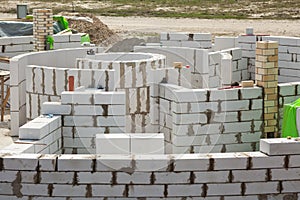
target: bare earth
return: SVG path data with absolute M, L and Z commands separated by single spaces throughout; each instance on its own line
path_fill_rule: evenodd
M 132 17 L 105 17 L 101 16 L 100 19 L 112 29 L 117 31 L 123 33 L 130 35 L 151 35 L 166 31 L 194 32 L 209 32 L 215 35 L 230 35 L 235 36 L 244 33 L 247 27 L 253 27 L 256 34 L 284 35 L 287 36 L 300 36 L 300 20 L 243 20 L 227 19 L 223 20 L 215 19 L 196 19 L 182 18 L 178 19 L 170 18 L 162 18 Z
M 100 19 L 112 29 L 125 37 L 140 36 L 148 36 L 157 35 L 161 32 L 211 32 L 214 36 L 219 35 L 236 36 L 244 33 L 247 27 L 253 27 L 255 34 L 284 35 L 282 36 L 300 36 L 300 20 L 238 20 L 230 19 L 226 20 L 202 19 L 185 19 L 163 18 L 132 17 L 105 17 L 101 16 Z M 5 117 L 5 122 L 0 123 L 0 149 L 12 143 L 12 139 L 8 135 L 10 131 L 6 128 L 9 115 Z M 6 14 L 0 14 L 0 18 L 16 18 L 16 15 Z

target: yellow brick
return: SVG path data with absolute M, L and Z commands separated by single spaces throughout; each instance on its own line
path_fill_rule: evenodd
M 255 64 L 255 66 L 258 67 L 262 68 L 263 66 L 263 62 L 257 61 L 256 59 Z
M 262 77 L 262 81 L 272 81 L 276 80 L 275 75 L 263 75 Z
M 241 84 L 242 87 L 253 87 L 254 85 L 254 84 L 253 80 L 248 80 L 250 81 L 242 81 Z
M 259 74 L 255 74 L 255 80 L 260 81 L 262 81 L 262 75 Z
M 267 107 L 267 113 L 277 113 L 278 111 L 278 107 L 274 107 L 276 106 L 272 107 Z
M 256 55 L 256 61 L 265 62 L 269 61 L 268 60 L 268 56 L 266 56 Z
M 269 94 L 264 96 L 264 100 L 277 100 L 277 94 Z
M 264 119 L 267 120 L 276 119 L 277 114 L 276 116 L 275 113 L 267 113 L 265 114 L 264 115 Z
M 278 55 L 273 55 L 275 56 L 268 56 L 267 61 L 271 62 L 275 62 L 278 61 Z
M 276 49 L 277 47 L 278 49 L 278 42 L 276 41 L 268 41 L 267 46 L 267 48 L 271 49 L 272 48 Z
M 270 126 L 276 126 L 277 124 L 277 120 L 275 119 L 271 120 L 267 120 L 267 124 L 265 125 Z
M 271 88 L 264 88 L 265 95 L 266 94 L 274 94 L 278 93 L 277 88 L 278 87 L 275 87 Z
M 278 75 L 278 68 L 269 68 L 268 70 L 267 68 L 267 73 L 270 74 Z
M 258 43 L 257 41 L 256 48 L 261 49 L 267 49 L 268 47 L 268 45 L 266 41 L 259 41 Z
M 263 49 L 256 49 L 256 55 L 263 55 Z
M 262 50 L 262 54 L 265 55 L 276 55 L 275 49 L 264 49 L 266 50 Z
M 275 126 L 265 126 L 264 128 L 264 132 L 267 133 L 275 132 Z

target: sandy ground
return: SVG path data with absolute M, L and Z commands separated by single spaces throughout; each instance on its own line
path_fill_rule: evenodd
M 101 16 L 100 19 L 112 29 L 117 30 L 115 31 L 126 33 L 130 35 L 140 35 L 145 34 L 150 35 L 168 31 L 193 32 L 209 32 L 215 35 L 237 35 L 245 33 L 245 29 L 248 27 L 253 27 L 256 34 L 284 35 L 289 36 L 300 36 L 300 20 L 242 20 L 228 19 L 224 20 L 206 19 L 185 19 L 163 18 L 130 17 L 105 17 Z
M 125 37 L 130 36 L 142 36 L 149 35 L 147 36 L 157 35 L 161 32 L 173 31 L 186 32 L 209 32 L 215 35 L 228 35 L 235 36 L 244 33 L 247 27 L 253 27 L 256 34 L 284 35 L 289 36 L 300 36 L 300 20 L 235 20 L 231 19 L 227 20 L 195 19 L 185 19 L 163 18 L 130 17 L 105 17 L 101 16 L 100 19 L 112 29 L 120 33 Z M 10 115 L 6 115 L 4 122 L 0 122 L 0 149 L 12 143 L 13 141 L 11 137 L 9 137 L 9 131 L 7 123 Z M 16 15 L 8 14 L 0 14 L 0 18 L 9 18 L 16 17 Z

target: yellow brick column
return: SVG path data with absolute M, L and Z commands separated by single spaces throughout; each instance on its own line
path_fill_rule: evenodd
M 277 87 L 278 83 L 278 42 L 270 41 L 261 41 L 257 42 L 256 49 L 256 66 L 255 77 L 257 86 L 263 87 L 263 92 L 264 96 L 263 103 L 264 114 L 263 119 L 264 117 L 263 131 L 265 137 L 277 137 L 278 128 L 277 124 L 278 110 L 278 91 Z
M 46 50 L 46 36 L 49 35 L 53 35 L 53 17 L 52 10 L 50 9 L 34 9 L 33 12 L 33 37 L 34 51 L 42 51 Z

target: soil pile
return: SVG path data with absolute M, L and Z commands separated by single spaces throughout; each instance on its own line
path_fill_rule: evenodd
M 68 20 L 70 28 L 79 32 L 86 33 L 90 34 L 91 43 L 93 43 L 97 45 L 106 46 L 107 46 L 117 41 L 118 41 L 118 35 L 113 31 L 98 18 L 94 15 L 90 14 L 77 14 L 63 13 L 64 17 L 65 15 Z

